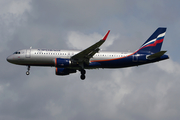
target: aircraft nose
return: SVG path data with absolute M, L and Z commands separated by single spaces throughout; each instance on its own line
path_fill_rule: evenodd
M 13 59 L 12 56 L 10 56 L 5 59 L 9 62 L 12 62 Z

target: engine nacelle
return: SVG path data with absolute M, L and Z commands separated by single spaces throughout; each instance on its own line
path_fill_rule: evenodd
M 67 67 L 71 65 L 71 61 L 68 59 L 59 58 L 55 58 L 54 63 L 56 68 L 57 67 Z
M 76 73 L 76 70 L 75 69 L 61 68 L 56 68 L 56 75 L 68 75 L 72 73 Z

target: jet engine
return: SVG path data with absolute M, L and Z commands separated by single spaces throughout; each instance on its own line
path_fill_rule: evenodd
M 57 76 L 58 75 L 68 75 L 72 73 L 76 73 L 76 70 L 75 69 L 61 68 L 57 68 L 56 66 L 56 72 L 55 70 Z
M 67 67 L 71 65 L 71 61 L 68 59 L 59 58 L 55 58 L 54 63 L 56 68 L 57 67 Z

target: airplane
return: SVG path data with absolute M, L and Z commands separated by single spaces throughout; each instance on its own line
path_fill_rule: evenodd
M 32 49 L 32 47 L 29 48 L 31 49 L 25 49 L 19 50 L 15 52 L 7 58 L 7 61 L 14 64 L 27 66 L 27 70 L 26 75 L 30 75 L 30 66 L 46 66 L 55 67 L 55 74 L 58 75 L 62 76 L 71 74 L 80 71 L 81 74 L 80 77 L 83 81 L 86 78 L 85 73 L 86 75 L 86 70 L 84 69 L 89 69 L 110 68 L 122 68 L 136 66 L 157 62 L 162 60 L 169 59 L 169 56 L 164 54 L 168 51 L 161 51 L 162 44 L 165 36 L 166 30 L 166 28 L 160 27 L 146 40 L 146 41 L 139 49 L 134 52 L 116 52 L 100 51 L 100 47 L 106 40 L 110 32 L 110 30 L 107 32 L 103 38 L 91 46 L 81 51 L 67 50 L 63 50 L 41 49 Z

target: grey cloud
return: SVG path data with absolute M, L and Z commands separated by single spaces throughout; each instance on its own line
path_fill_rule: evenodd
M 59 1 L 55 0 L 51 1 L 45 1 L 39 0 L 41 1 L 32 1 L 32 4 L 34 9 L 37 13 L 38 15 L 37 20 L 42 20 L 43 18 L 43 21 L 39 21 L 40 24 L 46 22 L 44 23 L 49 24 L 53 23 L 53 26 L 55 23 L 57 27 L 59 25 L 67 28 L 71 28 L 71 31 L 75 26 L 78 30 L 79 28 L 88 29 L 88 27 L 95 26 L 100 23 L 103 19 L 104 18 L 109 17 L 112 15 L 109 13 L 112 13 L 116 11 L 114 9 L 110 9 L 110 7 L 114 6 L 118 6 L 117 8 L 119 9 L 124 8 L 123 5 L 124 3 L 120 1 L 112 0 L 114 1 L 106 1 L 100 0 L 95 2 L 93 1 L 85 1 L 81 0 L 75 1 L 63 0 Z

